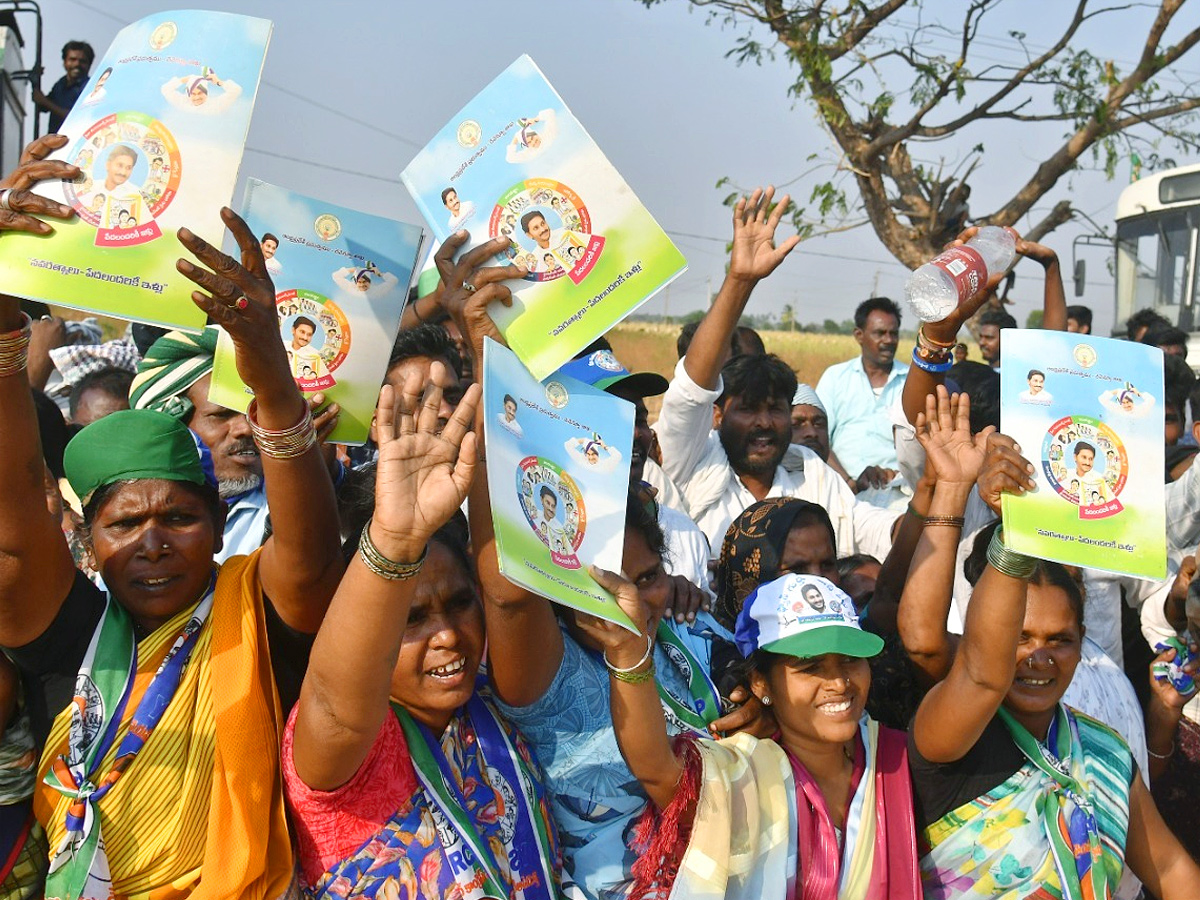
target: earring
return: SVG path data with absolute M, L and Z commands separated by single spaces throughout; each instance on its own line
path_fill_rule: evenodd
M 763 696 L 761 699 L 762 704 L 765 706 L 769 706 L 773 703 L 769 696 Z

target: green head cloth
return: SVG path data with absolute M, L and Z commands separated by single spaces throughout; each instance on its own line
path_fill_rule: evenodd
M 183 421 L 189 420 L 194 407 L 186 396 L 187 391 L 200 379 L 212 371 L 219 332 L 216 327 L 208 327 L 197 335 L 174 330 L 164 335 L 153 343 L 140 363 L 130 390 L 130 406 L 135 409 L 158 410 Z
M 68 443 L 64 455 L 64 469 L 70 485 L 85 507 L 97 489 L 116 482 L 145 479 L 159 479 L 215 486 L 211 457 L 204 445 L 177 419 L 159 411 L 130 409 L 110 414 L 85 427 Z

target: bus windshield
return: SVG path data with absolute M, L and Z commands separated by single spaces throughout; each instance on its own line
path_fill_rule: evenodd
M 1193 314 L 1194 288 L 1189 283 L 1189 262 L 1200 217 L 1194 207 L 1156 212 L 1118 222 L 1116 264 L 1117 321 L 1122 322 L 1138 309 L 1150 307 L 1180 327 L 1190 331 L 1199 325 Z

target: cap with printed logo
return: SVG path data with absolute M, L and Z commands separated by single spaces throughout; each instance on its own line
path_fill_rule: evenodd
M 758 587 L 746 599 L 736 622 L 735 641 L 742 655 L 747 658 L 758 649 L 777 654 L 806 658 L 832 653 L 868 659 L 883 650 L 883 639 L 862 629 L 852 600 L 847 594 L 824 578 L 790 573 Z

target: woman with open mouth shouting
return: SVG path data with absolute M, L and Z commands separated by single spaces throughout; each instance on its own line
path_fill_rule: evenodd
M 500 717 L 477 678 L 484 648 L 484 613 L 466 547 L 465 525 L 459 512 L 475 472 L 477 438 L 470 431 L 481 394 L 473 384 L 438 434 L 441 373 L 435 371 L 422 399 L 420 373 L 411 372 L 398 398 L 390 385 L 382 387 L 375 421 L 379 447 L 374 511 L 318 634 L 297 707 L 284 735 L 283 767 L 288 799 L 296 825 L 302 879 L 310 897 L 447 898 L 507 897 L 546 900 L 558 897 L 559 848 L 540 774 L 525 740 Z

